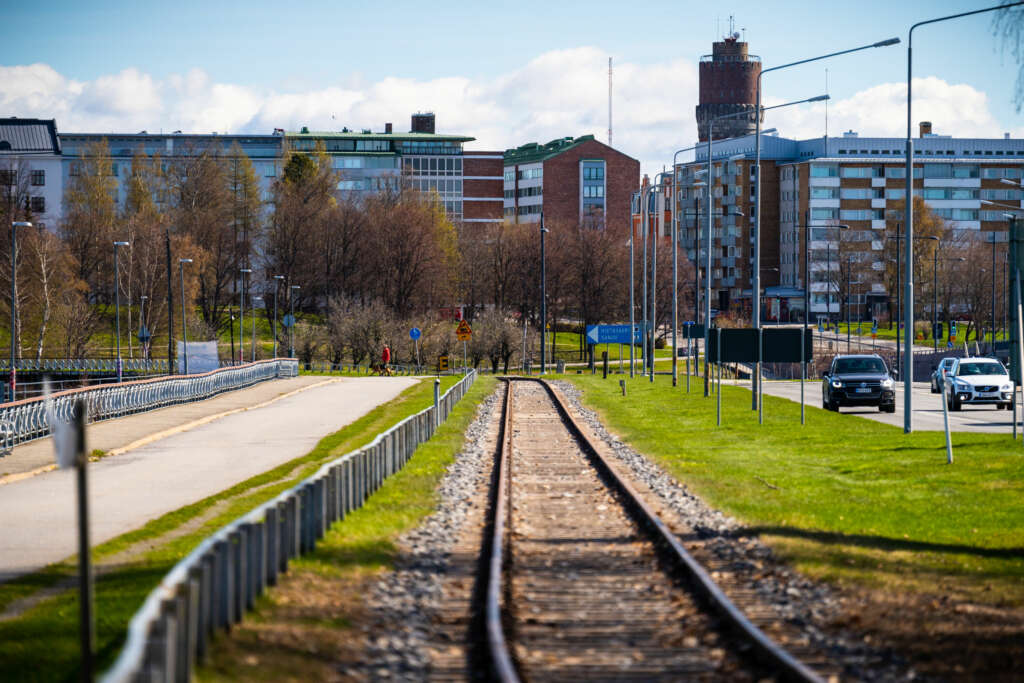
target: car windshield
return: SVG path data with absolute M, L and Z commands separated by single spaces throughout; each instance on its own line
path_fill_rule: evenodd
M 1005 375 L 1007 372 L 1000 363 L 992 362 L 970 362 L 960 364 L 957 374 L 960 376 L 979 375 Z
M 836 360 L 835 371 L 838 374 L 866 373 L 883 374 L 886 372 L 884 364 L 881 359 L 875 358 L 841 358 Z

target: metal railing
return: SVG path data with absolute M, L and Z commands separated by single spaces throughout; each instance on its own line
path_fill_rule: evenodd
M 294 359 L 274 359 L 231 368 L 223 368 L 202 374 L 183 376 L 164 377 L 62 391 L 51 395 L 52 408 L 58 419 L 70 422 L 75 403 L 80 399 L 86 400 L 90 422 L 125 416 L 176 404 L 202 400 L 226 391 L 242 388 L 268 379 L 297 376 L 299 363 Z M 0 443 L 4 448 L 0 455 L 8 453 L 15 445 L 51 435 L 46 408 L 47 401 L 43 396 L 0 405 Z
M 289 560 L 312 550 L 331 524 L 361 506 L 386 478 L 402 468 L 420 443 L 427 441 L 474 382 L 477 373 L 471 372 L 446 392 L 434 405 L 409 417 L 379 435 L 369 444 L 323 465 L 315 474 L 212 534 L 172 568 L 131 619 L 126 642 L 116 662 L 102 679 L 109 683 L 144 681 L 189 681 L 194 664 L 205 655 L 215 631 L 228 629 L 240 620 L 267 586 L 276 584 L 278 575 L 287 571 Z
M 53 372 L 117 372 L 116 359 L 107 359 L 16 359 L 14 365 L 17 370 L 26 371 Z M 134 371 L 139 372 L 168 373 L 168 361 L 164 359 L 128 359 L 122 358 L 122 370 L 126 372 Z M 0 370 L 5 371 L 9 369 L 10 364 L 9 359 L 0 359 Z

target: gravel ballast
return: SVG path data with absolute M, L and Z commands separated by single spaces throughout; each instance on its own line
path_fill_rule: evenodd
M 570 381 L 553 382 L 567 399 L 577 414 L 612 451 L 618 460 L 664 504 L 672 509 L 685 525 L 690 527 L 701 541 L 702 548 L 713 555 L 716 565 L 726 567 L 745 588 L 754 591 L 762 603 L 771 607 L 780 619 L 799 630 L 806 638 L 843 672 L 842 676 L 860 680 L 922 680 L 897 653 L 867 645 L 861 636 L 851 633 L 837 633 L 828 627 L 839 615 L 840 601 L 829 586 L 808 579 L 775 558 L 770 548 L 756 538 L 741 535 L 742 525 L 736 520 L 710 507 L 657 465 L 625 444 L 607 430 L 595 412 L 582 405 L 579 391 Z
M 371 679 L 410 681 L 428 680 L 430 672 L 430 655 L 428 649 L 436 640 L 433 628 L 442 597 L 442 579 L 449 567 L 451 551 L 474 505 L 474 493 L 489 478 L 494 453 L 487 446 L 487 435 L 492 421 L 500 420 L 503 391 L 499 388 L 479 405 L 476 416 L 466 431 L 463 446 L 440 483 L 438 509 L 418 527 L 402 535 L 397 542 L 400 551 L 395 571 L 386 573 L 374 586 L 366 600 L 372 615 L 373 629 L 367 638 L 367 661 L 365 674 Z

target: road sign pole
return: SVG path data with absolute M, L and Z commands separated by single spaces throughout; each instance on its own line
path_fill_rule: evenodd
M 717 402 L 716 417 L 717 426 L 721 426 L 721 351 L 722 351 L 721 336 L 722 328 L 717 328 L 717 361 L 718 381 L 716 401 Z M 705 353 L 707 356 L 707 349 L 705 349 Z
M 805 393 L 806 357 L 805 343 L 806 331 L 806 324 L 801 332 L 800 357 L 801 376 L 800 383 L 801 409 L 801 425 L 805 425 Z
M 467 349 L 467 345 L 466 341 L 463 341 L 464 351 L 464 365 L 463 369 L 465 375 L 468 370 Z
M 418 337 L 415 341 L 416 363 L 417 367 L 417 371 L 419 371 L 420 363 L 420 354 L 419 352 Z

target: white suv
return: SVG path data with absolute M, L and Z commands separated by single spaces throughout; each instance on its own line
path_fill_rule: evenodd
M 996 358 L 960 358 L 955 360 L 948 372 L 945 392 L 948 408 L 958 412 L 963 404 L 994 405 L 999 409 L 1010 409 L 1013 393 L 1013 386 L 1006 369 Z

